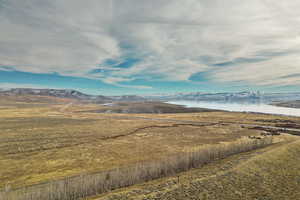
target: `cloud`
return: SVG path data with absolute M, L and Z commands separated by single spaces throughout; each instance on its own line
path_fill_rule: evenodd
M 102 77 L 102 81 L 105 83 L 121 87 L 129 88 L 144 89 L 152 89 L 152 87 L 151 86 L 139 85 L 129 85 L 123 84 L 127 82 L 127 83 L 134 80 L 135 79 L 130 78 L 114 77 Z
M 42 85 L 34 84 L 23 84 L 19 83 L 21 84 L 17 83 L 0 83 L 0 89 L 5 89 L 20 88 L 29 88 L 42 89 L 46 89 L 50 87 Z M 57 89 L 62 89 L 60 88 L 56 88 L 58 87 L 54 88 L 52 87 L 50 88 Z
M 118 44 L 116 40 L 110 36 L 109 29 L 109 23 L 110 19 L 104 14 L 108 9 L 108 3 L 103 3 L 99 4 L 97 0 L 91 0 L 87 2 L 79 1 L 68 1 L 48 0 L 41 2 L 37 0 L 22 1 L 14 0 L 2 0 L 0 3 L 0 24 L 1 28 L 0 47 L 0 60 L 2 65 L 6 65 L 17 66 L 16 70 L 39 73 L 44 72 L 58 72 L 69 75 L 84 74 L 95 67 L 97 63 L 104 61 L 106 59 L 116 57 L 120 55 Z
M 15 70 L 39 73 L 49 73 L 56 72 L 64 75 L 85 77 L 102 80 L 107 83 L 118 85 L 138 79 L 142 79 L 150 81 L 162 80 L 169 81 L 191 81 L 190 77 L 198 73 L 209 74 L 210 81 L 221 82 L 244 82 L 256 85 L 296 85 L 300 84 L 297 76 L 292 75 L 300 73 L 300 61 L 298 57 L 300 49 L 300 17 L 298 13 L 300 2 L 289 0 L 280 2 L 268 0 L 241 1 L 237 0 L 184 0 L 91 0 L 87 1 L 75 0 L 46 0 L 42 1 L 36 0 L 21 1 L 17 0 L 0 0 L 0 64 L 4 66 L 14 66 Z M 140 61 L 129 67 L 118 65 L 131 59 L 136 59 Z M 108 65 L 107 60 L 115 61 L 116 65 Z M 148 86 L 132 86 L 145 88 Z
M 269 86 L 276 85 L 284 86 L 293 85 L 300 85 L 300 60 L 299 55 L 295 53 L 282 56 L 273 57 L 267 60 L 255 63 L 245 63 L 232 66 L 224 69 L 218 70 L 211 74 L 211 78 L 220 82 L 246 82 L 253 85 Z

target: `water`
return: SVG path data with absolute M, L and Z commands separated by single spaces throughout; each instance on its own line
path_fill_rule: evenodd
M 279 107 L 262 103 L 260 104 L 235 103 L 217 102 L 212 102 L 192 101 L 169 101 L 171 102 L 166 102 L 172 104 L 183 105 L 187 107 L 191 107 L 204 108 L 222 110 L 226 111 L 239 112 L 252 112 L 268 114 L 287 115 L 292 116 L 296 116 L 300 117 L 300 109 L 295 108 L 291 108 Z

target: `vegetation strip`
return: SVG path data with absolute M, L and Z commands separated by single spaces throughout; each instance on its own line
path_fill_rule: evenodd
M 300 146 L 299 139 L 291 138 L 268 147 L 257 150 L 235 155 L 209 164 L 200 168 L 191 170 L 187 172 L 181 173 L 177 176 L 173 176 L 132 186 L 133 187 L 123 188 L 107 193 L 93 197 L 87 199 L 92 200 L 159 200 L 157 199 L 188 200 L 202 199 L 211 200 L 224 200 L 241 199 L 245 200 L 262 199 L 282 200 L 285 199 L 300 199 L 300 193 L 299 189 L 300 183 L 299 179 L 300 175 L 299 155 L 300 151 Z M 178 176 L 180 176 L 180 182 L 178 182 Z
M 267 146 L 273 143 L 272 137 L 265 137 L 259 140 L 243 138 L 234 142 L 225 144 L 213 145 L 191 152 L 184 152 L 177 155 L 172 155 L 165 159 L 156 161 L 139 163 L 135 165 L 124 168 L 118 168 L 113 170 L 92 174 L 88 174 L 67 178 L 62 180 L 54 181 L 42 184 L 19 189 L 10 191 L 10 187 L 6 187 L 5 190 L 0 193 L 0 199 L 7 200 L 63 200 L 74 200 L 84 198 L 90 196 L 99 194 L 116 189 L 129 186 L 151 180 L 168 176 L 194 168 L 200 167 L 208 163 L 216 160 L 225 158 L 232 155 L 253 150 Z

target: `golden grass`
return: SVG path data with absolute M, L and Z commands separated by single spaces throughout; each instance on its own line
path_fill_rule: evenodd
M 188 114 L 104 114 L 84 112 L 90 110 L 96 110 L 103 107 L 99 105 L 89 104 L 83 105 L 78 102 L 53 98 L 40 100 L 35 97 L 29 101 L 28 98 L 20 98 L 16 103 L 13 98 L 7 99 L 0 98 L 0 188 L 7 186 L 14 188 L 22 187 L 86 173 L 100 172 L 118 167 L 126 166 L 144 161 L 150 161 L 164 158 L 168 155 L 197 150 L 208 144 L 218 144 L 224 142 L 231 142 L 245 136 L 254 135 L 259 135 L 261 131 L 244 129 L 238 124 L 227 125 L 221 124 L 210 126 L 197 126 L 173 122 L 144 119 L 140 117 L 174 119 L 204 122 L 223 122 L 273 124 L 273 122 L 267 122 L 257 121 L 257 119 L 264 120 L 300 120 L 296 118 L 239 113 L 217 112 L 208 112 Z
M 143 200 L 141 199 L 154 200 L 192 200 L 196 199 L 217 200 L 222 200 L 243 199 L 247 200 L 260 199 L 281 200 L 300 199 L 300 141 L 297 137 L 283 136 L 288 140 L 285 142 L 281 142 L 263 149 L 241 154 L 235 155 L 225 159 L 214 162 L 198 169 L 191 170 L 187 172 L 179 174 L 173 177 L 165 178 L 118 190 L 89 199 L 94 200 Z
M 293 121 L 300 123 L 300 117 L 284 116 L 277 115 L 261 114 L 248 113 L 244 112 L 245 113 L 239 112 L 202 112 L 200 113 L 193 113 L 171 114 L 135 114 L 135 116 L 148 117 L 159 118 L 184 120 L 202 122 L 221 122 L 219 123 L 225 122 L 246 124 L 249 123 L 262 124 L 267 125 L 265 124 L 273 125 L 277 123 L 279 121 L 284 121 L 288 120 Z
M 97 173 L 82 175 L 78 176 L 51 182 L 14 191 L 10 191 L 9 185 L 6 187 L 4 192 L 0 193 L 4 200 L 33 200 L 37 199 L 50 200 L 64 199 L 65 200 L 74 200 L 101 193 L 114 189 L 132 185 L 139 183 L 167 176 L 192 169 L 203 165 L 238 153 L 245 152 L 264 147 L 273 144 L 273 138 L 269 136 L 259 140 L 255 140 L 247 138 L 240 139 L 236 141 L 215 145 L 210 145 L 201 148 L 195 151 L 186 152 L 169 156 L 160 160 L 137 163 L 137 164 Z
M 60 110 L 66 104 L 50 104 L 46 106 L 39 106 L 27 103 L 27 107 L 0 109 L 0 116 L 0 188 L 7 184 L 13 187 L 19 187 L 87 172 L 106 170 L 118 166 L 122 166 L 146 160 L 158 159 L 173 153 L 192 150 L 204 144 L 214 144 L 225 141 L 232 141 L 247 135 L 258 135 L 259 131 L 243 129 L 237 125 L 222 126 L 222 125 L 200 127 L 188 125 L 173 127 L 175 123 L 169 122 L 153 121 L 131 118 L 114 118 L 118 116 L 127 116 L 123 114 L 106 114 L 84 113 L 78 111 L 86 110 L 99 106 L 95 105 L 84 105 L 76 104 L 64 111 Z M 113 139 L 106 138 L 119 135 L 125 136 Z M 127 136 L 125 135 L 145 127 L 146 128 Z M 175 117 L 181 115 L 171 115 Z

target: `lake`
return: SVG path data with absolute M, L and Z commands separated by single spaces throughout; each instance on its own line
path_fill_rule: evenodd
M 236 103 L 216 102 L 212 102 L 192 101 L 170 101 L 166 103 L 181 105 L 188 107 L 204 108 L 222 110 L 226 111 L 239 112 L 252 112 L 268 114 L 287 115 L 292 116 L 296 116 L 300 117 L 300 109 L 295 108 L 291 108 L 279 107 L 271 105 L 265 104 L 240 103 Z

